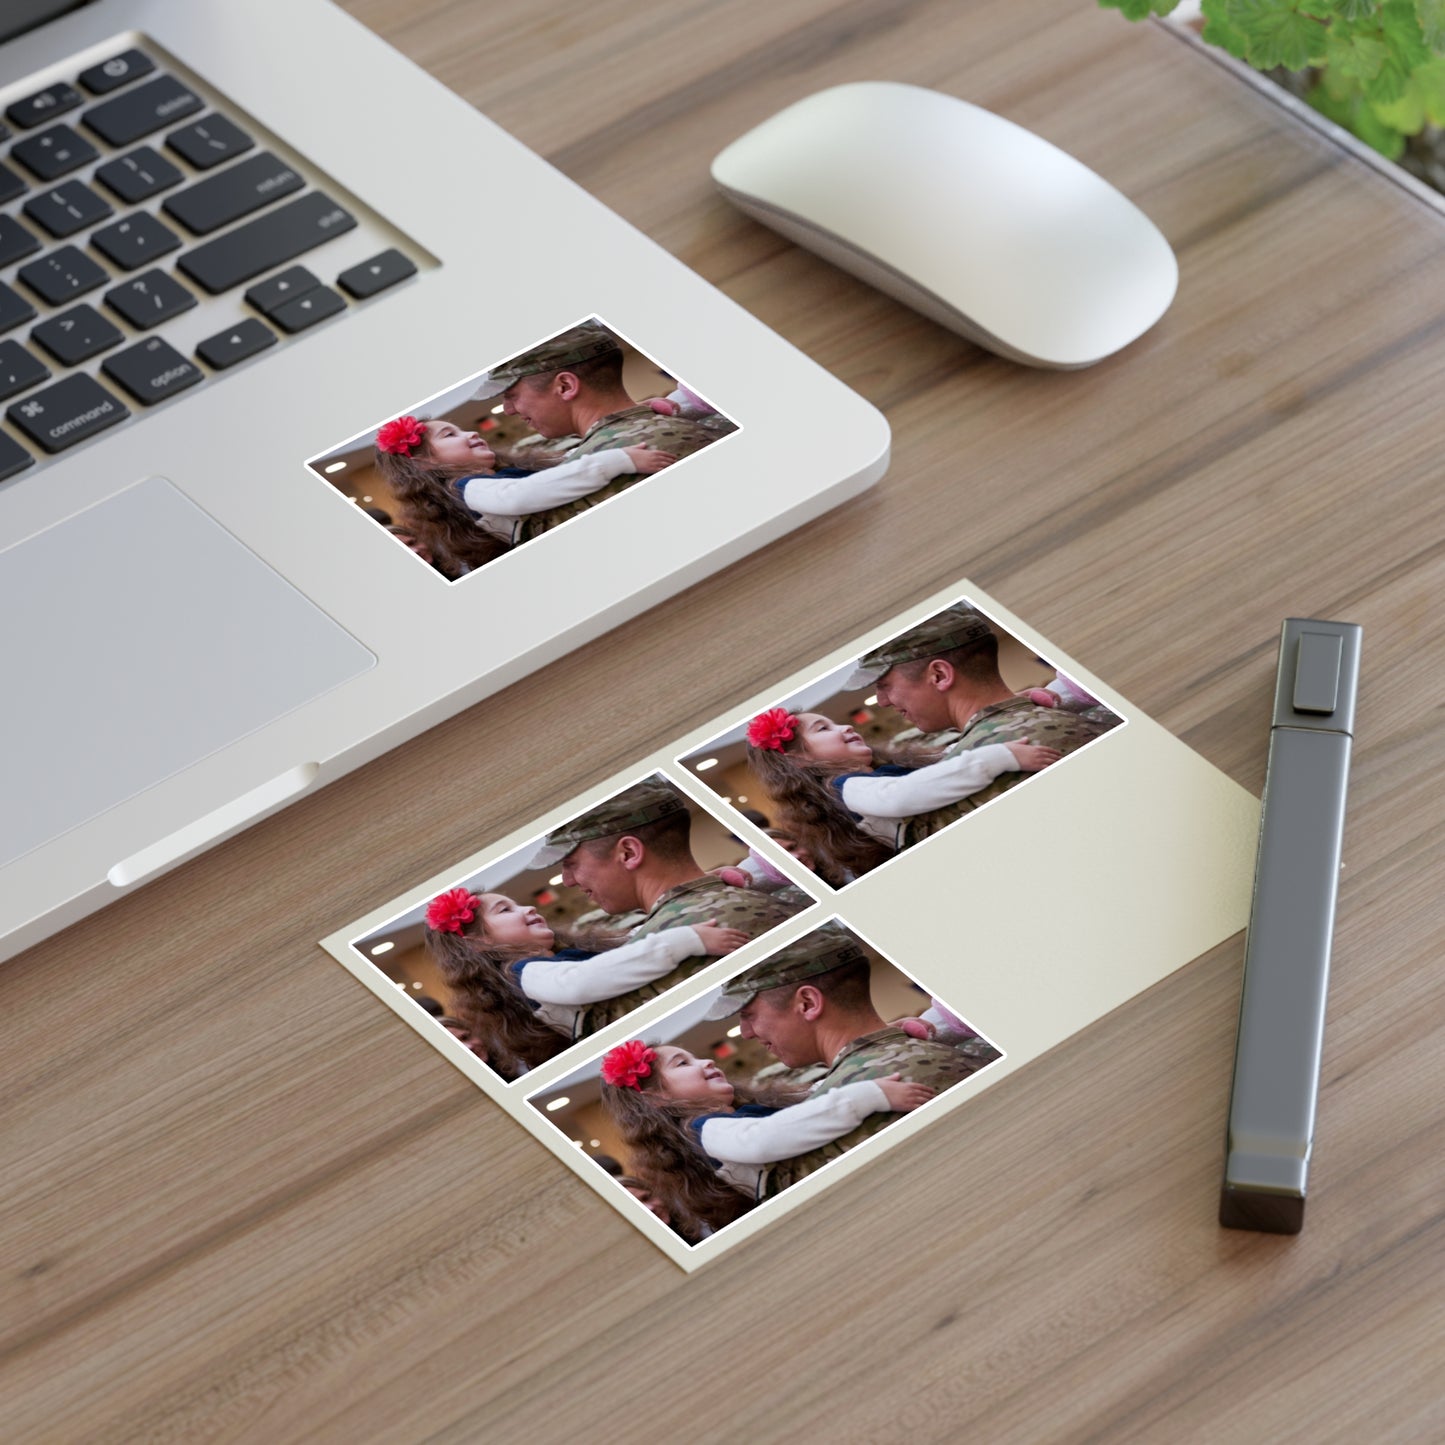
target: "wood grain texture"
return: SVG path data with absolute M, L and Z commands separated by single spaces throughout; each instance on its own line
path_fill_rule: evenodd
M 1442 1214 L 1442 624 L 1445 558 L 1439 398 L 1445 393 L 1445 221 L 1167 36 L 1072 0 L 612 0 L 491 7 L 446 0 L 346 0 L 355 15 L 885 410 L 896 434 L 893 469 L 871 493 L 132 896 L 0 969 L 0 1434 L 8 1441 L 559 1441 L 607 1438 L 779 1441 L 1419 1441 L 1445 1437 L 1439 1377 L 1445 1230 Z M 1277 629 L 1284 614 L 1339 616 L 1365 625 L 1365 667 L 1308 1226 L 1295 1240 L 1222 1232 L 1214 1222 L 1243 940 L 1219 948 L 695 1276 L 687 1278 L 339 969 L 314 940 L 849 636 L 967 574 L 1248 788 L 1261 788 Z M 905 79 L 968 97 L 1060 143 L 1143 205 L 1179 251 L 1181 291 L 1164 323 L 1121 356 L 1080 374 L 1030 373 L 984 354 L 743 218 L 710 189 L 706 161 L 727 141 L 801 93 L 862 77 Z M 766 599 L 787 625 L 736 630 Z

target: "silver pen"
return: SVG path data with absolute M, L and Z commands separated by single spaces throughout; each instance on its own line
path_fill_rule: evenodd
M 1222 1226 L 1294 1234 L 1302 1228 L 1315 1115 L 1357 688 L 1362 629 L 1355 624 L 1290 618 L 1282 632 L 1241 1003 L 1220 1214 Z

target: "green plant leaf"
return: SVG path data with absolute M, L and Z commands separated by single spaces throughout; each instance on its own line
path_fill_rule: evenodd
M 1379 17 L 1384 38 L 1398 57 L 1402 69 L 1407 73 L 1418 65 L 1426 63 L 1432 58 L 1432 53 L 1426 43 L 1415 8 L 1415 0 L 1384 0 Z
M 1324 20 L 1337 18 L 1353 22 L 1373 16 L 1378 8 L 1381 0 L 1298 0 L 1297 8 L 1300 14 Z
M 1353 33 L 1350 27 L 1331 26 L 1326 38 L 1324 63 L 1330 74 L 1338 74 L 1360 82 L 1370 81 L 1378 75 L 1389 54 L 1389 48 L 1378 35 Z
M 1424 126 L 1426 118 L 1426 109 L 1423 96 L 1415 78 L 1418 71 L 1412 77 L 1402 96 L 1394 102 L 1371 104 L 1369 108 L 1381 122 L 1397 132 L 1406 135 L 1418 134 Z
M 1445 0 L 1416 0 L 1415 7 L 1417 19 L 1425 45 L 1435 54 L 1445 54 Z
M 1327 118 L 1348 129 L 1357 103 L 1358 97 L 1344 97 L 1330 93 L 1327 87 L 1317 84 L 1306 95 L 1307 103 Z
M 1374 104 L 1386 105 L 1402 100 L 1409 86 L 1411 71 L 1396 51 L 1387 51 L 1384 61 L 1375 75 L 1364 82 L 1364 92 L 1367 99 Z
M 1401 133 L 1380 119 L 1369 104 L 1362 104 L 1356 114 L 1351 128 L 1357 136 L 1392 162 L 1398 160 L 1405 151 L 1405 138 Z
M 1225 10 L 1229 19 L 1245 38 L 1249 64 L 1265 70 L 1280 66 L 1293 70 L 1303 69 L 1314 60 L 1322 59 L 1326 32 L 1322 23 L 1298 12 L 1298 0 L 1227 0 Z
M 1101 8 L 1116 8 L 1127 20 L 1136 21 L 1146 19 L 1152 14 L 1167 15 L 1177 8 L 1180 0 L 1097 0 Z
M 1421 98 L 1427 118 L 1433 126 L 1445 126 L 1445 59 L 1435 59 L 1422 66 L 1417 67 L 1412 74 L 1412 86 Z
M 1230 20 L 1227 13 L 1228 0 L 1201 0 L 1201 11 L 1206 21 L 1200 37 L 1207 43 L 1216 45 L 1238 60 L 1247 61 L 1247 42 L 1244 36 Z
M 1316 85 L 1305 99 L 1319 112 L 1347 129 L 1388 159 L 1396 161 L 1405 150 L 1404 137 L 1377 117 L 1370 106 L 1358 100 L 1343 101 L 1330 97 L 1323 87 Z
M 1324 66 L 1317 73 L 1317 89 L 1322 88 L 1332 100 L 1339 102 L 1352 101 L 1363 97 L 1363 84 L 1337 68 Z

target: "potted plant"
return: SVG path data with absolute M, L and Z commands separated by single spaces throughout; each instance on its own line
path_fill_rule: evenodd
M 1181 0 L 1097 0 L 1134 21 L 1154 16 L 1181 18 L 1203 42 L 1260 71 L 1319 113 L 1437 190 L 1445 189 L 1445 0 L 1201 0 L 1181 6 Z

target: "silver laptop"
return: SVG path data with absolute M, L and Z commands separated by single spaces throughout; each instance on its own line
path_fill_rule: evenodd
M 0 16 L 0 636 L 0 958 L 8 956 L 843 501 L 877 480 L 887 466 L 888 426 L 869 405 L 344 14 L 320 0 L 9 0 Z

